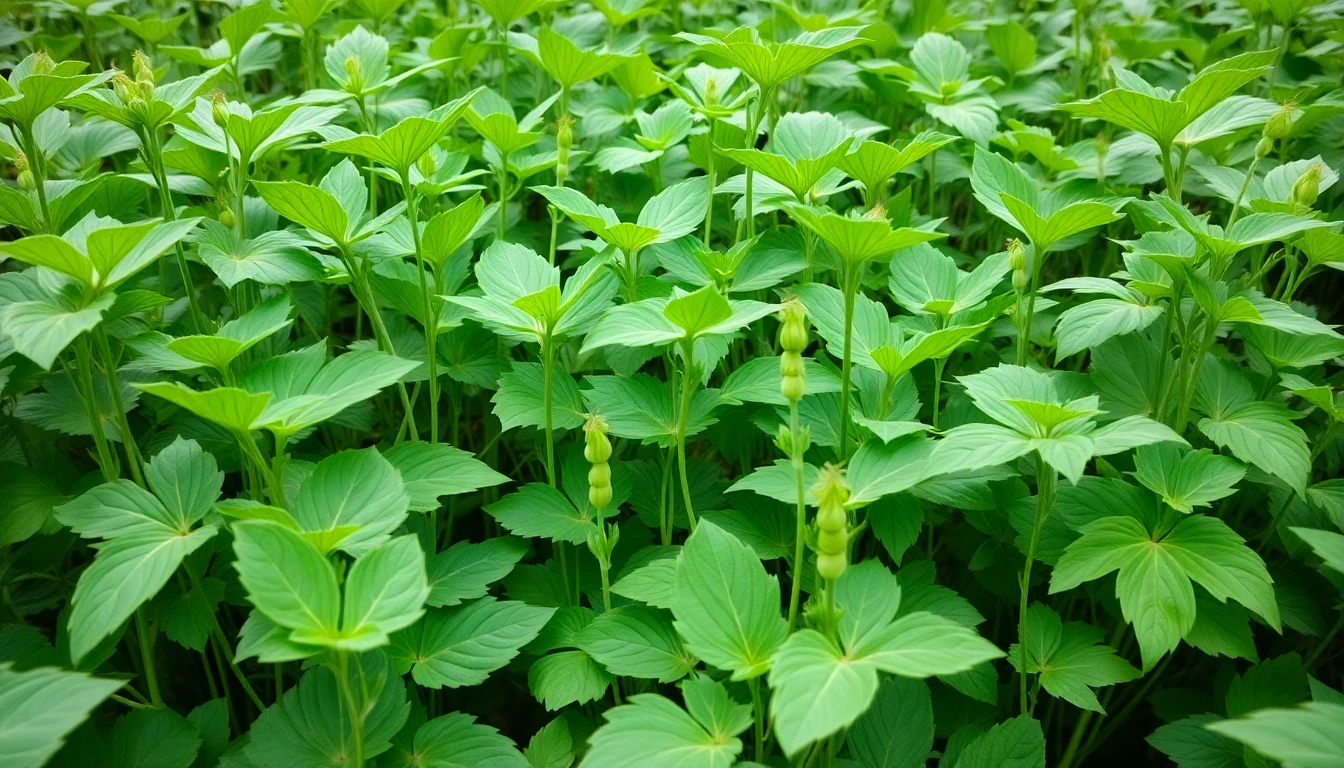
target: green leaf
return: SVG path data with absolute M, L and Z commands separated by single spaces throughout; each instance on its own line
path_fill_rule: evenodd
M 540 363 L 513 361 L 511 369 L 499 378 L 497 391 L 491 399 L 495 406 L 493 412 L 500 420 L 502 429 L 507 430 L 522 426 L 541 427 L 544 423 L 544 368 Z M 569 373 L 557 365 L 551 371 L 552 385 L 552 429 L 576 429 L 582 426 L 587 409 L 577 384 Z
M 1329 567 L 1344 574 L 1344 536 L 1334 532 L 1293 526 L 1291 530 L 1306 542 L 1311 548 L 1324 562 Z
M 341 626 L 345 646 L 370 648 L 386 643 L 388 635 L 413 623 L 424 613 L 423 607 L 429 593 L 424 555 L 415 536 L 407 535 L 394 538 L 358 558 L 346 577 Z M 303 637 L 295 637 L 296 641 L 303 642 Z
M 934 715 L 928 687 L 924 682 L 900 677 L 890 677 L 882 680 L 871 707 L 851 725 L 846 741 L 853 759 L 863 768 L 918 768 L 925 765 L 934 742 Z
M 1029 608 L 1026 615 L 1027 673 L 1038 675 L 1041 686 L 1052 695 L 1066 700 L 1078 707 L 1105 714 L 1092 689 L 1130 681 L 1140 677 L 1140 672 L 1115 653 L 1114 649 L 1102 643 L 1103 630 L 1081 622 L 1062 622 L 1058 614 L 1044 604 L 1036 603 Z M 1015 643 L 1009 651 L 1008 660 L 1020 672 L 1020 647 Z
M 408 494 L 397 470 L 373 448 L 338 452 L 323 459 L 302 484 L 294 501 L 294 516 L 303 532 L 330 532 L 346 526 L 356 526 L 357 530 L 340 541 L 335 547 L 358 557 L 384 542 L 406 517 L 409 503 Z
M 878 682 L 876 669 L 872 663 L 862 658 L 850 658 L 823 635 L 813 630 L 802 630 L 790 636 L 776 654 L 770 673 L 770 684 L 774 693 L 771 710 L 775 735 L 786 755 L 794 755 L 810 743 L 826 737 L 851 724 L 868 708 L 877 690 Z
M 354 742 L 348 708 L 343 705 L 336 677 L 327 666 L 310 668 L 295 686 L 287 690 L 279 702 L 266 709 L 252 725 L 243 754 L 260 768 L 340 768 L 354 763 Z M 406 722 L 411 708 L 406 696 L 405 684 L 381 651 L 354 656 L 349 675 L 357 707 L 363 711 L 363 756 L 367 761 L 391 749 L 391 740 Z
M 577 645 L 605 667 L 612 675 L 651 679 L 667 683 L 683 678 L 695 669 L 696 661 L 688 652 L 674 629 L 671 619 L 662 611 L 635 605 L 615 608 L 609 612 L 598 615 L 594 621 L 580 632 L 575 641 Z
M 590 738 L 591 746 L 579 768 L 614 768 L 636 764 L 650 768 L 731 768 L 744 747 L 737 735 L 751 726 L 750 710 L 740 705 L 725 711 L 734 711 L 734 716 L 725 721 L 709 720 L 707 712 L 697 708 L 697 716 L 693 716 L 668 699 L 657 694 L 646 693 L 630 696 L 629 703 L 604 711 L 606 722 Z M 734 707 L 720 685 L 707 682 L 703 685 L 716 686 L 724 707 Z
M 508 482 L 508 478 L 494 470 L 465 451 L 448 445 L 419 442 L 404 442 L 387 451 L 385 458 L 400 474 L 410 500 L 409 510 L 419 512 L 431 511 L 440 507 L 440 497 L 462 494 Z
M 120 718 L 113 729 L 109 752 L 115 757 L 115 765 L 130 768 L 149 766 L 156 768 L 189 768 L 196 758 L 202 742 L 195 724 L 170 709 L 143 709 L 134 711 Z
M 1344 706 L 1320 702 L 1309 702 L 1293 709 L 1272 708 L 1261 710 L 1241 718 L 1210 723 L 1205 727 L 1222 735 L 1242 742 L 1261 754 L 1284 763 L 1303 768 L 1328 768 L 1338 765 L 1340 753 L 1344 753 Z
M 513 537 L 501 536 L 478 543 L 460 542 L 433 557 L 429 564 L 428 575 L 430 591 L 426 603 L 432 607 L 447 607 L 485 596 L 488 586 L 508 575 L 528 550 L 526 542 Z
M 530 667 L 528 674 L 529 687 L 534 697 L 545 705 L 547 711 L 555 711 L 571 704 L 582 704 L 602 698 L 613 679 L 601 665 L 584 652 L 575 650 L 548 654 L 537 661 Z
M 296 642 L 324 644 L 340 637 L 340 590 L 332 567 L 313 546 L 296 532 L 272 521 L 254 520 L 233 525 L 235 551 L 239 578 L 253 605 L 274 623 L 294 633 Z
M 1040 722 L 1027 715 L 1020 716 L 994 726 L 965 746 L 959 755 L 956 765 L 960 768 L 979 768 L 991 766 L 1002 768 L 1045 768 L 1045 737 Z
M 772 656 L 787 634 L 787 625 L 779 611 L 780 597 L 777 578 L 767 573 L 751 549 L 712 523 L 701 522 L 684 546 L 678 560 L 673 610 L 677 629 L 694 655 L 717 667 L 732 672 L 734 680 L 748 679 L 763 674 L 769 669 Z
M 1115 336 L 1120 336 L 1145 329 L 1162 315 L 1164 307 L 1106 298 L 1092 300 L 1066 310 L 1060 315 L 1056 332 L 1056 360 L 1060 361 L 1085 349 L 1092 348 Z
M 539 537 L 576 544 L 586 543 L 590 532 L 596 532 L 596 523 L 586 510 L 580 511 L 559 491 L 543 483 L 529 483 L 517 491 L 486 507 L 485 511 L 513 534 L 527 538 Z
M 101 640 L 118 629 L 140 605 L 158 593 L 173 575 L 184 558 L 214 536 L 218 529 L 212 525 L 206 525 L 192 532 L 152 531 L 122 536 L 101 544 L 93 564 L 82 573 L 71 601 L 73 606 L 69 621 L 71 657 L 77 663 L 94 649 Z
M 1241 460 L 1254 465 L 1282 480 L 1301 494 L 1305 493 L 1311 462 L 1305 433 L 1290 421 L 1291 412 L 1280 404 L 1265 402 L 1249 402 L 1222 412 L 1213 413 L 1199 422 L 1200 431 Z
M 115 294 L 107 293 L 82 307 L 75 308 L 49 298 L 33 301 L 18 301 L 0 305 L 0 322 L 15 350 L 47 370 L 51 368 L 57 357 L 81 334 L 91 330 L 99 325 L 105 312 L 114 305 Z
M 516 656 L 520 648 L 533 640 L 556 611 L 552 608 L 541 608 L 514 601 L 499 602 L 489 596 L 460 606 L 430 609 L 420 621 L 393 636 L 389 654 L 403 674 L 409 670 L 416 683 L 431 688 L 455 688 L 480 684 L 492 672 L 501 668 Z
M 1190 513 L 1195 507 L 1206 506 L 1235 492 L 1234 486 L 1245 474 L 1245 467 L 1235 460 L 1217 455 L 1206 449 L 1188 452 L 1183 455 L 1177 447 L 1169 442 L 1140 447 L 1135 454 L 1135 477 L 1145 486 L 1159 495 L 1163 501 L 1179 512 Z
M 518 751 L 513 741 L 501 734 L 495 728 L 476 722 L 475 716 L 459 713 L 450 713 L 433 719 L 416 728 L 413 742 L 396 744 L 378 763 L 393 768 L 411 768 L 415 766 L 433 766 L 437 768 L 476 768 L 483 765 L 492 768 L 525 768 L 529 764 Z
M 17 768 L 40 768 L 63 744 L 66 736 L 82 722 L 94 708 L 123 685 L 124 681 L 95 678 L 82 673 L 64 671 L 53 668 L 41 668 L 28 671 L 15 671 L 12 664 L 0 664 L 0 754 L 4 754 L 7 765 Z
M 198 416 L 235 432 L 248 432 L 266 408 L 271 399 L 270 393 L 254 394 L 232 387 L 220 387 L 205 391 L 196 391 L 178 382 L 154 382 L 150 383 L 132 383 L 136 388 L 166 400 Z

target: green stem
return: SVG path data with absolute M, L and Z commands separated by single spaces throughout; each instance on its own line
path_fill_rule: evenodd
M 1032 275 L 1029 288 L 1030 292 L 1027 298 L 1027 305 L 1022 324 L 1018 330 L 1018 343 L 1016 351 L 1016 365 L 1026 367 L 1029 351 L 1031 330 L 1034 314 L 1036 296 L 1039 290 L 1045 248 L 1032 243 Z
M 92 371 L 93 366 L 90 346 L 87 336 L 82 336 L 76 340 L 75 347 L 80 388 L 90 422 L 91 434 L 94 440 L 100 468 L 106 482 L 114 482 L 120 474 L 117 463 L 110 451 L 103 430 L 101 412 L 98 406 Z
M 352 284 L 357 301 L 369 318 L 381 350 L 389 354 L 396 355 L 396 350 L 380 314 L 365 273 L 348 248 L 341 247 L 342 260 L 351 276 Z M 418 432 L 413 414 L 413 405 L 403 382 L 397 382 L 397 387 L 399 396 L 405 410 L 405 415 L 411 441 L 419 441 Z
M 1238 218 L 1240 214 L 1241 204 L 1248 190 L 1250 183 L 1254 177 L 1254 173 L 1260 161 L 1260 157 L 1258 152 L 1254 157 L 1247 170 L 1228 219 L 1227 229 L 1231 228 Z
M 103 326 L 99 325 L 94 331 L 111 397 L 113 410 L 121 436 L 122 445 L 127 457 L 127 461 L 131 476 L 136 484 L 145 487 L 145 481 L 142 469 L 143 459 L 128 421 L 116 373 L 116 365 L 109 346 Z
M 53 224 L 49 208 L 46 190 L 46 158 L 33 137 L 31 124 L 20 124 L 20 129 L 25 152 L 33 178 L 41 217 L 41 229 L 51 234 L 59 234 Z
M 683 382 L 678 416 L 677 445 L 680 481 L 690 529 L 693 533 L 697 525 L 689 485 L 686 452 L 686 434 L 691 398 L 694 388 L 694 345 L 692 340 L 683 344 L 684 355 Z
M 752 697 L 754 721 L 755 751 L 755 761 L 759 763 L 765 761 L 765 712 L 760 691 L 760 677 L 749 678 L 748 683 Z
M 217 615 L 211 612 L 211 632 L 217 644 L 217 649 L 226 661 L 243 689 L 259 712 L 265 711 L 266 707 L 236 663 L 233 652 L 220 624 Z M 193 589 L 205 595 L 205 591 L 194 568 L 188 564 L 185 569 L 187 573 Z
M 339 690 L 346 707 L 347 715 L 350 719 L 353 753 L 353 758 L 351 765 L 355 768 L 363 768 L 364 763 L 363 724 L 363 715 L 360 705 L 355 698 L 348 679 L 349 655 L 347 651 L 339 650 L 335 652 L 336 658 L 335 668 L 332 670 L 336 676 Z
M 859 286 L 859 276 L 862 265 L 846 265 L 843 280 L 843 326 L 844 338 L 841 373 L 839 444 L 836 457 L 842 462 L 847 458 L 848 446 L 847 442 L 851 388 L 853 318 L 856 296 Z
M 153 654 L 153 640 L 144 616 L 144 608 L 139 608 L 134 613 L 137 639 L 140 647 L 140 652 L 151 703 L 157 708 L 163 708 L 164 704 L 160 691 Z
M 1020 698 L 1020 712 L 1028 715 L 1027 687 L 1026 630 L 1026 612 L 1028 605 L 1031 569 L 1034 561 L 1042 527 L 1053 505 L 1055 488 L 1055 471 L 1037 453 L 1036 464 L 1038 485 L 1037 490 L 1037 502 L 1030 542 L 1022 575 L 1020 590 L 1018 636 L 1019 644 Z
M 1177 434 L 1183 434 L 1188 422 L 1189 408 L 1202 366 L 1208 350 L 1216 338 L 1217 323 L 1212 318 L 1206 317 L 1204 321 L 1207 327 L 1204 338 L 1195 348 L 1190 350 L 1193 356 L 1189 363 L 1185 363 L 1185 354 L 1182 355 L 1182 372 L 1184 376 L 1182 381 L 1181 398 L 1174 428 Z
M 943 357 L 934 359 L 934 364 L 935 374 L 933 382 L 932 407 L 932 426 L 935 431 L 939 428 L 941 379 L 943 378 L 944 371 L 948 358 Z M 885 411 L 881 416 L 886 417 Z
M 709 117 L 707 136 L 709 161 L 707 171 L 709 187 L 709 192 L 705 215 L 704 226 L 703 243 L 708 246 L 711 238 L 714 203 L 714 195 L 717 181 L 714 133 L 716 121 L 713 117 Z
M 541 340 L 541 349 L 543 361 L 543 413 L 547 482 L 553 489 L 556 485 L 556 479 L 553 428 L 553 391 L 552 380 L 555 358 L 554 341 L 548 331 Z
M 145 129 L 142 133 L 142 139 L 150 150 L 143 153 L 143 158 L 154 176 L 160 198 L 162 217 L 165 222 L 176 221 L 176 210 L 173 204 L 171 191 L 162 161 L 162 144 L 156 130 Z M 175 246 L 176 255 L 195 329 L 198 334 L 204 333 L 205 324 L 203 314 L 198 303 L 194 282 L 191 276 L 184 248 L 179 241 Z
M 429 443 L 436 444 L 439 438 L 438 419 L 438 403 L 440 391 L 437 369 L 437 349 L 438 319 L 433 307 L 433 295 L 426 274 L 421 237 L 418 226 L 417 217 L 418 200 L 415 189 L 410 180 L 409 170 L 402 173 L 403 191 L 406 202 L 406 209 L 412 236 L 423 302 L 425 346 L 429 380 L 428 384 L 430 413 L 430 426 Z
M 790 402 L 790 423 L 791 445 L 790 456 L 795 482 L 795 491 L 797 496 L 794 557 L 789 609 L 788 626 L 791 633 L 795 627 L 798 613 L 805 552 L 806 512 L 804 477 L 804 457 L 799 444 L 800 437 L 799 412 L 797 402 Z

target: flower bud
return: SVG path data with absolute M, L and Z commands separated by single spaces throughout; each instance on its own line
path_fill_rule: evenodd
M 806 347 L 808 342 L 807 319 L 805 310 L 800 300 L 792 296 L 785 299 L 778 314 L 778 318 L 781 322 L 779 336 L 781 348 L 786 352 L 801 353 Z
M 781 394 L 789 403 L 795 403 L 800 400 L 806 395 L 806 382 L 804 377 L 800 376 L 788 376 L 781 378 Z
M 364 76 L 362 64 L 355 56 L 349 56 L 345 59 L 344 66 L 347 77 L 347 81 L 346 86 L 347 90 L 358 93 L 363 91 L 364 83 Z
M 804 362 L 800 353 L 789 351 L 785 351 L 781 357 L 781 376 L 786 377 L 803 377 L 805 374 Z
M 563 185 L 568 174 L 569 168 L 569 154 L 573 141 L 572 118 L 567 114 L 561 116 L 557 122 L 557 157 L 556 168 L 557 184 Z
M 36 183 L 27 158 L 23 152 L 16 152 L 14 161 L 14 165 L 16 173 L 16 182 L 19 188 L 28 192 L 34 191 L 36 187 Z
M 227 98 L 223 91 L 217 89 L 211 94 L 212 110 L 212 117 L 217 126 L 224 128 L 227 126 L 230 115 Z
M 1012 282 L 1015 291 L 1020 293 L 1025 291 L 1029 288 L 1030 279 L 1025 269 L 1013 270 Z
M 137 49 L 132 56 L 134 77 L 137 82 L 143 85 L 147 84 L 152 87 L 155 83 L 155 77 L 151 60 L 140 50 Z
M 236 223 L 236 217 L 231 207 L 226 205 L 221 207 L 218 216 L 219 222 L 225 226 L 232 228 Z
M 823 554 L 818 555 L 817 564 L 817 573 L 822 579 L 833 580 L 840 578 L 847 568 L 847 560 L 844 553 L 834 554 Z
M 613 449 L 607 436 L 608 427 L 604 417 L 594 415 L 589 417 L 584 425 L 585 439 L 585 457 L 590 463 L 597 464 L 606 463 L 610 458 Z
M 55 63 L 47 52 L 40 51 L 32 56 L 32 63 L 31 74 L 36 75 L 46 75 L 51 73 L 54 69 Z
M 593 464 L 590 469 L 588 474 L 588 478 L 590 485 L 597 486 L 609 486 L 611 478 L 610 463 L 603 462 Z
M 1274 139 L 1265 134 L 1258 142 L 1255 149 L 1255 154 L 1257 158 L 1262 159 L 1266 157 L 1272 152 L 1274 145 Z
M 1296 119 L 1297 113 L 1295 104 L 1289 101 L 1280 106 L 1279 110 L 1265 123 L 1262 136 L 1275 140 L 1281 140 L 1287 138 Z
M 705 106 L 716 106 L 719 102 L 719 87 L 716 78 L 711 74 L 706 78 L 703 98 Z
M 1026 256 L 1026 249 L 1019 239 L 1014 238 L 1010 240 L 1007 246 L 1009 268 L 1013 270 L 1025 270 L 1027 265 Z
M 589 503 L 596 509 L 604 509 L 610 504 L 613 494 L 611 484 L 601 486 L 595 485 L 590 485 L 589 490 Z
M 812 484 L 812 493 L 817 499 L 817 507 L 824 511 L 829 507 L 840 508 L 840 514 L 844 515 L 844 505 L 849 499 L 849 483 L 845 482 L 844 475 L 844 470 L 832 464 L 826 464 L 817 475 L 817 482 Z M 820 511 L 816 521 L 821 522 Z
M 1324 165 L 1320 163 L 1311 163 L 1293 185 L 1291 192 L 1291 200 L 1294 205 L 1305 208 L 1309 208 L 1316 202 L 1320 189 L 1320 184 L 1324 170 Z
M 124 105 L 128 105 L 133 101 L 142 99 L 140 89 L 135 82 L 130 79 L 125 73 L 118 70 L 114 72 L 110 80 L 114 92 Z

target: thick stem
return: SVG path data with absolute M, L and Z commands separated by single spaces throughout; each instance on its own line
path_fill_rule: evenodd
M 795 628 L 798 613 L 805 552 L 806 510 L 803 453 L 799 446 L 800 434 L 798 405 L 796 401 L 790 403 L 790 422 L 791 446 L 790 455 L 797 495 L 794 557 L 789 609 L 788 625 L 790 633 Z
M 34 181 L 41 219 L 41 229 L 51 234 L 59 234 L 52 222 L 46 191 L 46 158 L 37 144 L 32 133 L 32 125 L 20 125 L 21 135 L 21 141 L 24 145 L 24 149 Z
M 755 749 L 755 760 L 762 763 L 765 759 L 765 712 L 760 691 L 760 676 L 748 679 L 748 683 L 753 702 Z
M 1036 464 L 1038 485 L 1037 490 L 1037 502 L 1030 542 L 1023 571 L 1020 592 L 1018 636 L 1019 647 L 1020 701 L 1020 712 L 1028 715 L 1027 688 L 1026 627 L 1026 612 L 1028 605 L 1031 569 L 1034 561 L 1042 527 L 1053 505 L 1055 490 L 1055 470 L 1046 463 L 1038 454 Z
M 1191 351 L 1193 358 L 1187 365 L 1183 365 L 1183 374 L 1181 394 L 1181 399 L 1174 429 L 1179 434 L 1183 434 L 1188 422 L 1189 408 L 1202 366 L 1208 350 L 1216 338 L 1217 324 L 1213 318 L 1205 317 L 1207 328 L 1204 339 Z M 1185 363 L 1185 355 L 1183 354 L 1181 363 Z

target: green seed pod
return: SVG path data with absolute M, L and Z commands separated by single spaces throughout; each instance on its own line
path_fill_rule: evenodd
M 1310 208 L 1317 200 L 1320 189 L 1320 183 L 1325 167 L 1319 163 L 1311 163 L 1293 185 L 1291 192 L 1291 200 L 1294 205 L 1305 208 Z
M 569 115 L 562 115 L 557 122 L 557 154 L 556 169 L 557 183 L 563 185 L 569 171 L 570 157 L 570 149 L 573 143 L 573 122 Z
M 836 531 L 821 530 L 818 532 L 817 547 L 818 552 L 824 554 L 843 554 L 846 550 L 848 536 L 846 531 L 843 529 Z
M 610 504 L 612 497 L 612 489 L 610 485 L 604 486 L 590 486 L 589 491 L 589 502 L 595 509 L 604 509 Z
M 591 464 L 605 464 L 610 458 L 613 449 L 607 436 L 608 428 L 604 418 L 594 415 L 588 418 L 584 425 L 585 439 L 585 457 Z
M 794 403 L 802 399 L 806 392 L 806 382 L 804 377 L 800 376 L 785 376 L 781 378 L 781 394 L 789 403 Z
M 782 376 L 789 377 L 801 377 L 805 375 L 804 361 L 799 353 L 790 351 L 786 351 L 781 356 L 780 370 Z
M 588 474 L 588 478 L 590 486 L 597 486 L 610 487 L 611 477 L 610 466 L 607 462 L 592 464 Z
M 1265 134 L 1259 141 L 1256 146 L 1255 153 L 1256 157 L 1262 159 L 1266 157 L 1272 152 L 1274 145 L 1274 139 Z
M 219 222 L 225 226 L 232 228 L 236 222 L 236 217 L 231 207 L 226 205 L 221 207 L 218 216 Z
M 822 554 L 818 556 L 817 563 L 817 573 L 822 579 L 833 580 L 840 578 L 847 568 L 847 562 L 845 554 Z
M 1030 279 L 1027 273 L 1024 269 L 1020 269 L 1013 272 L 1013 288 L 1019 293 L 1028 290 Z

